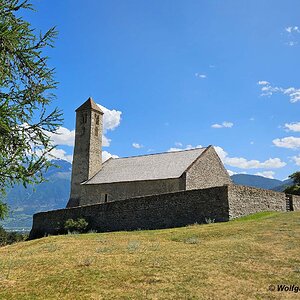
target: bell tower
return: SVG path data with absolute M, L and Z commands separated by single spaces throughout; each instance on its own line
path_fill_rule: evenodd
M 71 187 L 71 192 L 67 207 L 72 207 L 80 205 L 80 196 L 81 188 L 80 184 L 94 176 L 102 168 L 102 143 L 103 121 L 103 113 L 99 106 L 94 102 L 92 98 L 89 99 L 76 109 L 75 145 L 74 148 L 72 168 Z

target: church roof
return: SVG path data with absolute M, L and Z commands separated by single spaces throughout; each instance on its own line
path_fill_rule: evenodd
M 196 149 L 156 154 L 123 158 L 111 158 L 102 164 L 102 169 L 93 177 L 83 184 L 97 184 L 119 182 L 125 182 L 149 180 L 154 180 L 174 178 L 179 178 L 188 168 L 207 148 L 198 148 Z
M 101 113 L 102 115 L 103 113 L 103 112 L 100 108 L 94 101 L 90 96 L 87 101 L 86 101 L 79 107 L 74 111 L 78 112 L 76 111 L 87 110 L 92 109 L 97 111 Z

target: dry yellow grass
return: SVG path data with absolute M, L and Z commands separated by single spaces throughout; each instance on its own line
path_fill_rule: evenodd
M 269 286 L 273 284 L 277 290 L 277 284 L 300 285 L 300 213 L 293 213 L 274 213 L 262 214 L 239 221 L 206 225 L 198 225 L 164 230 L 124 232 L 58 236 L 54 236 L 0 248 L 0 299 L 163 299 L 300 299 L 300 293 L 269 291 Z

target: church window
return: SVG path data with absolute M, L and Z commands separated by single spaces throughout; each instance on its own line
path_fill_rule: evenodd
M 108 201 L 108 194 L 105 194 L 104 197 L 104 203 L 107 203 Z
M 88 122 L 87 121 L 87 113 L 84 113 L 84 123 Z
M 84 122 L 84 116 L 85 115 L 81 114 L 80 119 L 80 124 L 83 124 Z
M 97 125 L 95 128 L 95 136 L 98 136 L 99 134 L 99 129 Z
M 96 125 L 99 125 L 100 119 L 99 115 L 96 114 Z

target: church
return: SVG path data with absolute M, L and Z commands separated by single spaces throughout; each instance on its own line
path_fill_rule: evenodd
M 73 207 L 108 202 L 142 196 L 154 195 L 196 189 L 200 189 L 231 184 L 231 180 L 227 172 L 217 154 L 212 146 L 189 150 L 120 158 L 110 158 L 102 164 L 102 143 L 103 113 L 99 106 L 90 98 L 76 110 L 76 118 L 75 143 L 72 168 L 71 193 L 67 207 Z
M 71 192 L 66 208 L 62 209 L 36 213 L 33 217 L 33 225 L 29 238 L 33 239 L 49 235 L 65 233 L 65 224 L 67 220 L 83 218 L 88 222 L 88 230 L 100 232 L 145 229 L 158 229 L 184 226 L 195 223 L 222 222 L 261 211 L 285 211 L 300 210 L 300 196 L 288 195 L 282 193 L 245 186 L 240 186 L 233 184 L 219 157 L 212 146 L 188 150 L 120 158 L 111 158 L 102 163 L 103 114 L 100 107 L 90 98 L 76 110 L 76 130 L 71 182 Z

